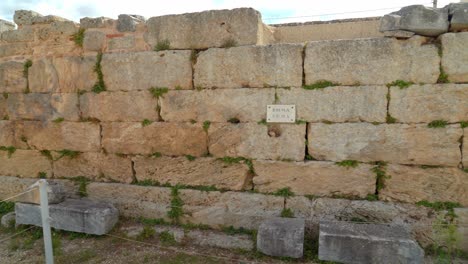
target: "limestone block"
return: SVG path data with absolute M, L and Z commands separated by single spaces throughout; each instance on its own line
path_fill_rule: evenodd
M 450 22 L 450 31 L 459 31 L 468 29 L 468 3 L 464 3 L 460 2 L 461 3 L 452 3 L 445 7 L 446 8 L 448 7 L 449 16 L 451 17 Z
M 26 88 L 27 84 L 27 80 L 24 76 L 23 71 L 24 67 L 24 63 L 11 61 L 9 62 L 5 62 L 0 64 L 0 92 L 13 93 L 19 93 L 23 92 Z
M 53 167 L 55 177 L 68 178 L 83 176 L 94 181 L 115 181 L 127 183 L 131 183 L 133 180 L 132 166 L 130 158 L 122 157 L 113 154 L 93 153 L 89 152 L 87 153 L 80 153 L 76 158 L 64 157 L 54 162 Z
M 131 91 L 129 92 L 103 92 L 98 94 L 94 93 L 86 93 L 80 96 L 80 109 L 84 118 L 88 118 L 97 119 L 103 121 L 142 121 L 146 119 L 153 121 L 158 121 L 157 105 L 159 104 L 149 91 Z
M 170 209 L 171 193 L 171 188 L 149 187 L 132 185 L 113 183 L 99 183 L 91 182 L 87 187 L 88 198 L 93 200 L 100 201 L 110 202 L 114 204 L 122 215 L 129 217 L 139 216 L 149 218 L 167 218 L 167 213 Z
M 463 144 L 462 143 L 463 147 L 462 151 L 463 155 L 464 153 L 462 162 L 465 169 L 466 167 L 468 170 L 468 128 L 464 128 L 463 131 L 464 131 Z
M 14 23 L 11 22 L 6 20 L 0 19 L 0 33 L 1 33 L 5 31 L 14 30 L 15 28 L 15 27 Z
M 93 87 L 97 80 L 97 76 L 94 71 L 94 67 L 96 63 L 96 56 L 88 56 L 78 57 L 68 56 L 66 57 L 58 57 L 53 59 L 53 65 L 56 71 L 52 71 L 52 75 L 57 74 L 58 82 L 58 88 L 56 85 L 56 90 L 51 90 L 54 92 L 68 93 L 72 93 L 80 91 L 90 91 Z
M 304 219 L 284 218 L 273 218 L 265 221 L 259 226 L 257 237 L 257 249 L 261 252 L 267 255 L 281 257 L 301 258 L 303 256 L 304 240 Z
M 85 17 L 80 19 L 80 27 L 85 29 L 92 28 L 97 28 L 112 27 L 115 21 L 116 20 L 110 19 L 112 18 L 102 17 L 93 18 L 87 17 Z
M 187 122 L 193 120 L 200 122 L 208 121 L 215 122 L 226 122 L 232 118 L 236 118 L 241 122 L 257 122 L 266 118 L 266 106 L 274 103 L 274 99 L 275 89 L 218 89 L 216 90 L 188 91 L 170 91 L 161 98 L 161 116 L 165 121 L 176 122 Z
M 468 60 L 468 52 L 466 48 L 466 44 L 468 41 L 468 32 L 461 33 L 451 33 L 445 34 L 441 36 L 442 50 L 442 56 L 441 65 L 443 69 L 448 76 L 448 80 L 451 82 L 455 82 L 460 83 L 468 82 L 468 64 L 466 63 Z
M 464 251 L 468 251 L 468 208 L 455 208 L 454 211 L 457 216 L 455 219 L 455 223 L 458 224 L 457 229 L 457 231 L 459 239 L 458 248 Z
M 234 157 L 246 157 L 256 159 L 269 159 L 280 160 L 284 159 L 300 161 L 304 159 L 305 129 L 305 125 L 301 124 L 292 124 L 274 125 L 268 126 L 255 123 L 241 123 L 237 124 L 223 123 L 212 123 L 208 131 L 209 139 L 208 141 L 210 153 L 217 157 L 231 156 Z
M 28 147 L 26 143 L 22 141 L 21 140 L 21 136 L 17 135 L 19 134 L 18 126 L 18 122 L 4 120 L 0 120 L 0 146 L 13 146 L 17 148 L 26 148 Z
M 136 28 L 137 24 L 145 22 L 145 18 L 141 16 L 137 15 L 134 15 L 122 14 L 118 16 L 117 25 L 117 30 L 120 32 L 132 32 L 136 31 Z
M 414 85 L 404 89 L 397 87 L 390 87 L 390 95 L 389 114 L 400 122 L 405 123 L 429 123 L 435 120 L 445 120 L 449 122 L 459 122 L 468 119 L 468 84 L 439 84 L 437 85 Z
M 29 145 L 33 148 L 44 150 L 61 150 L 65 149 L 84 152 L 96 152 L 100 151 L 100 128 L 98 124 L 87 122 L 69 122 L 65 121 L 60 123 L 55 123 L 51 122 L 45 123 L 38 121 L 25 121 L 21 126 L 17 128 L 17 134 L 25 137 Z
M 254 165 L 256 176 L 252 179 L 256 190 L 262 192 L 274 192 L 282 188 L 288 187 L 296 194 L 303 195 L 326 196 L 337 195 L 359 197 L 363 198 L 375 192 L 375 174 L 371 171 L 372 166 L 365 164 L 360 164 L 355 168 L 349 168 L 338 166 L 331 162 L 285 162 L 263 161 L 254 161 Z
M 354 160 L 367 162 L 376 161 L 384 161 L 393 163 L 450 166 L 458 166 L 461 159 L 460 146 L 459 140 L 463 133 L 458 125 L 451 125 L 444 128 L 428 128 L 427 125 L 386 124 L 376 125 L 366 123 L 342 124 L 326 124 L 310 123 L 308 132 L 309 152 L 316 160 L 329 160 L 333 161 Z
M 1 34 L 1 40 L 7 42 L 29 42 L 34 41 L 34 33 L 32 29 L 33 28 L 23 28 L 25 29 L 21 29 L 6 31 L 2 33 Z
M 112 204 L 103 202 L 97 202 L 86 200 L 68 199 L 63 202 L 58 204 L 49 205 L 49 214 L 51 219 L 50 224 L 52 228 L 68 231 L 84 233 L 98 235 L 102 235 L 108 233 L 118 221 L 119 212 Z M 25 224 L 29 225 L 42 226 L 40 206 L 31 204 L 21 203 L 15 203 L 16 223 L 19 224 Z
M 19 26 L 25 25 L 29 25 L 33 24 L 33 19 L 37 17 L 43 17 L 42 15 L 36 12 L 28 10 L 16 10 L 14 14 L 14 22 Z
M 317 41 L 309 42 L 306 47 L 304 64 L 305 80 L 305 84 L 313 84 L 321 80 L 325 80 L 344 85 L 379 85 L 390 83 L 397 80 L 410 81 L 416 83 L 435 83 L 439 75 L 439 65 L 440 59 L 438 55 L 438 51 L 435 45 L 424 45 L 425 38 L 417 36 L 404 41 L 391 38 L 379 38 L 344 40 Z
M 403 39 L 409 38 L 415 35 L 415 33 L 413 32 L 402 30 L 394 30 L 390 31 L 384 31 L 383 33 L 385 37 L 403 38 L 405 38 Z
M 0 96 L 0 120 L 2 120 L 9 119 L 7 109 L 7 100 L 4 96 Z
M 252 188 L 248 182 L 250 178 L 248 165 L 239 163 L 232 164 L 228 164 L 220 160 L 213 158 L 198 158 L 191 161 L 184 157 L 178 157 L 174 158 L 168 157 L 143 157 L 141 156 L 134 159 L 134 161 L 137 181 L 148 180 L 153 180 L 162 183 L 169 183 L 172 185 L 183 184 L 197 186 L 214 186 L 220 189 L 241 190 Z
M 30 186 L 35 183 L 38 179 L 12 177 L 4 176 L 0 176 L 0 181 L 2 184 L 2 188 L 0 188 L 0 199 L 5 199 L 12 196 L 16 195 L 19 193 L 23 192 Z M 67 192 L 71 192 L 71 188 L 70 187 L 74 184 L 70 184 L 67 180 L 66 184 L 64 181 L 60 180 Z
M 391 177 L 385 180 L 385 188 L 379 191 L 379 197 L 384 200 L 391 201 L 397 201 L 413 203 L 425 200 L 433 202 L 440 201 L 447 201 L 458 202 L 464 206 L 468 206 L 468 174 L 457 168 L 421 168 L 396 165 L 390 164 L 386 170 L 386 174 Z
M 302 56 L 303 46 L 299 44 L 277 44 L 268 46 L 247 46 L 222 49 L 212 49 L 199 53 L 194 70 L 194 83 L 195 87 L 213 88 L 229 88 L 252 87 L 258 88 L 267 87 L 281 87 L 302 86 Z
M 257 11 L 251 8 L 239 8 L 230 10 L 215 10 L 177 15 L 169 15 L 149 18 L 147 22 L 148 32 L 146 36 L 147 42 L 153 47 L 163 40 L 169 40 L 172 49 L 204 49 L 214 47 L 220 47 L 228 41 L 232 41 L 239 45 L 251 45 L 262 44 L 262 27 L 261 14 Z
M 52 166 L 50 161 L 38 151 L 32 150 L 23 150 L 17 149 L 13 154 L 9 155 L 7 151 L 0 151 L 0 164 L 3 164 L 0 167 L 0 175 L 11 176 L 16 176 L 24 178 L 38 178 L 40 172 L 44 172 L 48 175 L 52 175 Z
M 179 86 L 183 89 L 190 89 L 192 86 L 192 71 L 190 59 L 191 51 L 159 51 L 161 52 L 147 51 L 149 52 L 126 53 L 104 54 L 101 64 L 105 82 L 108 90 L 113 91 L 145 90 L 154 87 L 166 87 L 170 89 L 174 89 Z
M 409 231 L 405 225 L 398 225 L 366 224 L 359 223 L 337 222 L 320 222 L 319 252 L 319 260 L 336 261 L 342 263 L 422 263 L 424 262 L 424 250 L 412 239 Z
M 89 51 L 101 51 L 104 45 L 106 40 L 106 36 L 104 32 L 92 30 L 88 30 L 84 32 L 83 48 L 84 50 Z
M 203 156 L 207 151 L 207 145 L 206 134 L 200 124 L 156 122 L 144 127 L 141 122 L 126 122 L 124 123 L 105 123 L 102 125 L 103 129 L 103 136 L 102 143 L 104 148 L 110 153 L 139 154 L 150 154 L 158 152 L 164 155 L 184 155 Z
M 49 204 L 56 204 L 62 202 L 65 198 L 65 189 L 63 185 L 59 182 L 53 181 L 48 181 L 47 190 L 47 196 Z M 30 191 L 16 198 L 15 197 L 15 202 L 34 204 L 41 204 L 40 200 L 40 196 L 39 185 L 35 183 L 29 187 L 24 191 Z
M 58 77 L 57 72 L 53 64 L 51 59 L 44 58 L 44 59 L 33 60 L 32 65 L 29 69 L 28 76 L 29 88 L 31 92 L 36 93 L 44 93 L 58 90 Z
M 444 8 L 436 8 L 426 7 L 422 5 L 413 5 L 404 7 L 397 11 L 384 16 L 381 20 L 380 30 L 381 32 L 391 30 L 404 30 L 413 32 L 419 35 L 435 37 L 448 31 L 449 24 L 448 9 Z
M 368 86 L 350 87 L 338 86 L 336 87 L 328 87 L 324 89 L 314 90 L 306 90 L 301 88 L 283 89 L 277 89 L 278 104 L 296 104 L 296 119 L 312 122 L 328 121 L 335 122 L 357 122 L 361 121 L 372 122 L 385 122 L 386 118 L 387 101 L 386 96 L 388 91 L 385 86 Z
M 11 43 L 9 44 L 4 44 L 0 45 L 0 57 L 5 57 L 17 55 L 32 55 L 32 50 L 28 43 Z
M 133 36 L 125 36 L 123 37 L 119 37 L 113 38 L 108 41 L 108 50 L 114 50 L 127 49 L 131 49 L 135 47 L 135 42 L 136 44 L 135 37 Z
M 11 120 L 19 120 L 23 119 L 30 120 L 40 120 L 44 121 L 49 120 L 54 120 L 57 118 L 63 118 L 70 121 L 79 121 L 78 104 L 78 97 L 77 93 L 69 94 L 60 93 L 52 94 L 28 93 L 30 94 L 10 94 L 7 99 L 8 109 L 8 114 Z

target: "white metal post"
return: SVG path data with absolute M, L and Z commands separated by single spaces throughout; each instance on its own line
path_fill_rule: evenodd
M 46 180 L 42 179 L 39 182 L 40 199 L 41 213 L 43 233 L 44 243 L 45 250 L 46 264 L 54 264 L 52 241 L 50 224 L 49 211 L 48 198 L 47 191 L 48 185 Z

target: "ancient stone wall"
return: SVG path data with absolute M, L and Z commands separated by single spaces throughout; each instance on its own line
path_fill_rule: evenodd
M 231 225 L 255 228 L 262 217 L 279 215 L 284 208 L 291 208 L 299 215 L 313 219 L 328 217 L 347 219 L 364 215 L 383 221 L 424 222 L 428 212 L 411 204 L 421 201 L 451 201 L 468 207 L 468 122 L 468 33 L 446 33 L 439 40 L 418 36 L 404 40 L 393 38 L 313 41 L 306 43 L 261 45 L 271 42 L 272 32 L 262 22 L 259 13 L 251 8 L 155 17 L 145 20 L 139 16 L 121 15 L 117 21 L 105 18 L 82 19 L 80 25 L 60 18 L 23 11 L 14 16 L 19 29 L 2 32 L 0 47 L 0 150 L 0 198 L 8 196 L 25 185 L 23 178 L 74 179 L 81 176 L 91 181 L 87 192 L 90 198 L 115 202 L 125 216 L 165 217 L 170 208 L 171 192 L 167 186 L 185 185 L 190 187 L 181 191 L 186 221 L 216 226 Z M 265 122 L 268 104 L 294 104 L 297 110 L 297 122 L 293 124 L 273 124 Z M 327 198 L 362 199 L 409 203 L 399 205 Z M 273 196 L 287 192 L 299 195 L 291 198 Z

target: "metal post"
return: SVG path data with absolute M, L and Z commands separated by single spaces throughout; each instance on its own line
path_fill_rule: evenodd
M 433 8 L 437 8 L 437 3 L 438 1 L 437 0 L 433 0 Z
M 42 179 L 37 182 L 39 183 L 40 199 L 41 213 L 44 243 L 46 260 L 46 264 L 54 264 L 53 254 L 52 241 L 50 224 L 48 199 L 47 192 L 48 185 L 46 180 Z

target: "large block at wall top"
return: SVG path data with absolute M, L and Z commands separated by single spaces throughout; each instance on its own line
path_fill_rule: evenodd
M 149 91 L 132 91 L 128 92 L 102 92 L 98 94 L 94 93 L 86 93 L 80 96 L 80 109 L 84 118 L 88 118 L 97 119 L 101 121 L 142 121 L 145 119 L 152 121 L 158 120 L 157 106 L 158 102 Z
M 137 154 L 151 154 L 158 152 L 164 155 L 176 156 L 185 155 L 201 156 L 207 153 L 207 136 L 201 124 L 156 122 L 144 127 L 141 122 L 129 122 L 117 123 L 113 123 L 103 123 L 103 137 L 102 142 L 104 149 L 110 153 Z
M 387 97 L 388 89 L 384 86 L 368 86 L 350 87 L 338 86 L 336 87 L 328 87 L 324 89 L 306 90 L 302 88 L 282 89 L 277 89 L 276 94 L 278 99 L 277 103 L 282 104 L 292 104 L 296 105 L 297 119 L 312 122 L 328 121 L 335 122 L 356 122 L 360 121 L 373 122 L 385 122 L 387 109 Z
M 194 71 L 194 87 L 215 88 L 229 88 L 252 87 L 256 88 L 273 87 L 283 87 L 302 86 L 302 59 L 303 45 L 297 44 L 278 44 L 266 46 L 247 46 L 222 49 L 215 48 L 199 53 Z
M 468 206 L 468 173 L 458 168 L 423 168 L 411 166 L 405 166 L 390 164 L 385 167 L 386 174 L 389 177 L 385 179 L 384 188 L 379 191 L 379 198 L 388 201 L 396 201 L 414 203 L 425 200 L 430 202 L 445 201 L 458 202 L 464 206 Z
M 46 157 L 42 155 L 39 151 L 33 150 L 23 150 L 17 149 L 15 152 L 10 154 L 6 151 L 0 151 L 0 175 L 16 176 L 20 177 L 31 178 L 38 178 L 39 173 L 43 172 L 50 176 L 52 175 L 52 166 L 50 160 Z
M 153 47 L 159 42 L 169 40 L 171 49 L 204 49 L 214 47 L 222 47 L 227 41 L 232 41 L 239 45 L 253 45 L 262 44 L 263 26 L 260 13 L 252 8 L 240 8 L 229 10 L 213 10 L 201 12 L 176 15 L 169 15 L 149 18 L 146 23 L 148 30 L 146 37 L 147 42 Z
M 24 121 L 16 127 L 16 137 L 24 137 L 30 147 L 42 150 L 57 150 L 57 151 L 66 149 L 75 151 L 88 152 L 96 152 L 100 151 L 100 128 L 99 124 L 88 122 L 69 122 L 65 121 L 60 123 L 35 121 Z
M 304 66 L 305 78 L 305 84 L 312 84 L 325 80 L 344 85 L 378 85 L 387 84 L 397 80 L 402 80 L 417 83 L 435 83 L 439 76 L 439 66 L 440 58 L 438 54 L 438 50 L 435 45 L 424 44 L 425 38 L 417 36 L 404 41 L 391 38 L 380 38 L 345 40 L 318 41 L 310 42 L 306 46 Z
M 266 118 L 266 106 L 274 103 L 275 93 L 275 89 L 224 89 L 193 91 L 170 91 L 161 98 L 161 116 L 163 120 L 173 122 L 187 122 L 193 120 L 200 122 L 208 121 L 215 122 L 227 122 L 229 119 L 236 118 L 241 122 L 257 122 Z
M 441 66 L 444 71 L 448 76 L 448 80 L 451 82 L 458 82 L 456 83 L 468 82 L 468 51 L 467 47 L 468 39 L 468 32 L 463 32 L 461 33 L 448 33 L 441 36 L 442 50 L 442 57 Z
M 356 168 L 339 166 L 331 162 L 321 162 L 317 161 L 303 162 L 256 161 L 254 161 L 254 165 L 256 176 L 252 179 L 256 190 L 262 192 L 272 193 L 282 188 L 289 187 L 295 194 L 304 195 L 326 196 L 339 195 L 364 198 L 369 194 L 375 193 L 375 175 L 371 170 L 373 166 L 365 164 L 359 164 Z
M 147 52 L 126 53 L 104 54 L 101 62 L 104 81 L 108 90 L 113 91 L 146 90 L 152 87 L 166 87 L 170 89 L 174 89 L 179 86 L 182 89 L 188 89 L 192 88 L 192 68 L 190 59 L 191 51 L 161 51 L 159 52 L 149 51 Z
M 78 95 L 75 93 L 57 93 L 53 94 L 33 93 L 23 94 L 18 93 L 16 94 L 10 94 L 7 99 L 8 115 L 11 120 L 19 120 L 23 119 L 28 120 L 40 120 L 44 121 L 49 120 L 53 120 L 57 118 L 62 118 L 69 121 L 79 121 L 78 104 Z
M 456 167 L 460 163 L 461 157 L 459 140 L 463 134 L 463 132 L 459 125 L 451 125 L 444 128 L 429 128 L 425 125 L 388 124 L 376 125 L 365 123 L 328 124 L 314 123 L 310 123 L 308 131 L 308 149 L 313 158 L 320 160 L 338 161 L 347 160 L 354 160 L 367 162 L 380 161 L 403 164 L 435 165 Z
M 7 93 L 20 93 L 24 92 L 27 86 L 27 80 L 23 73 L 24 67 L 24 63 L 20 62 L 11 61 L 9 62 L 5 62 L 0 64 L 0 92 L 2 93 L 6 92 Z
M 400 122 L 405 123 L 429 123 L 435 120 L 445 120 L 452 123 L 468 120 L 468 84 L 438 84 L 434 85 L 413 85 L 407 88 L 403 89 L 395 86 L 390 88 L 390 93 L 389 114 Z
M 248 181 L 250 175 L 248 166 L 244 163 L 227 163 L 215 158 L 197 158 L 194 160 L 190 160 L 185 157 L 146 157 L 140 156 L 134 159 L 136 178 L 138 181 L 151 180 L 161 183 L 169 183 L 174 186 L 177 184 L 184 184 L 194 186 L 214 186 L 220 189 L 239 190 L 252 189 Z
M 304 159 L 305 138 L 306 128 L 304 124 L 287 124 L 265 125 L 254 123 L 241 123 L 237 124 L 225 123 L 212 123 L 208 131 L 209 139 L 208 141 L 210 153 L 217 157 L 231 156 L 232 157 L 245 157 L 254 159 L 279 160 L 285 159 L 299 161 Z

